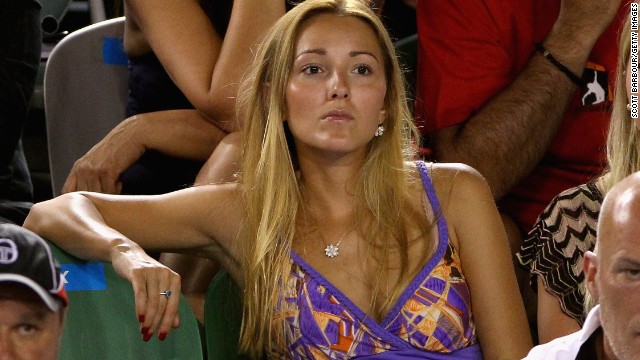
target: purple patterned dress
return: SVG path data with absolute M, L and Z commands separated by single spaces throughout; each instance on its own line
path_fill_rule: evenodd
M 437 226 L 439 235 L 437 251 L 403 292 L 395 305 L 380 324 L 369 317 L 339 290 L 330 283 L 298 255 L 292 251 L 292 269 L 284 299 L 273 320 L 274 331 L 281 332 L 284 317 L 284 343 L 274 347 L 287 349 L 287 353 L 279 356 L 288 359 L 384 359 L 390 360 L 403 359 L 482 359 L 470 307 L 470 294 L 460 264 L 457 252 L 449 243 L 446 220 L 440 215 Z M 424 163 L 417 162 L 426 192 L 434 214 L 440 214 L 440 206 Z

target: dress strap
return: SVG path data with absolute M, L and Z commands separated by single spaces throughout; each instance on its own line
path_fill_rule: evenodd
M 431 180 L 428 173 L 425 163 L 417 160 L 416 164 L 420 173 L 427 197 L 437 222 L 438 234 L 438 239 L 436 251 L 433 255 L 408 286 L 403 292 L 394 306 L 381 323 L 385 327 L 389 325 L 401 310 L 405 304 L 431 273 L 438 263 L 441 261 L 445 254 L 449 243 L 448 229 L 447 224 L 441 212 L 439 203 Z
M 440 212 L 440 206 L 439 201 L 436 195 L 435 189 L 429 174 L 429 171 L 424 161 L 415 161 L 416 165 L 419 171 L 424 188 L 431 206 L 435 215 Z
M 449 241 L 448 230 L 447 224 L 444 218 L 440 204 L 436 194 L 435 188 L 429 174 L 426 164 L 422 161 L 416 161 L 417 168 L 418 168 L 427 197 L 430 206 L 437 222 L 438 232 L 438 249 L 434 257 L 439 259 L 443 256 Z

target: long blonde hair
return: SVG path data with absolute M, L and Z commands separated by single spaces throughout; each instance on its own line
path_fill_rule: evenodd
M 302 204 L 302 197 L 296 175 L 296 156 L 285 121 L 286 114 L 285 93 L 299 31 L 305 21 L 319 14 L 354 17 L 363 21 L 373 29 L 383 53 L 387 88 L 384 106 L 386 113 L 384 136 L 374 138 L 370 143 L 364 164 L 359 174 L 361 187 L 356 192 L 356 214 L 368 213 L 373 220 L 366 230 L 367 239 L 394 239 L 403 255 L 401 281 L 407 277 L 407 222 L 413 209 L 407 209 L 406 200 L 409 195 L 409 182 L 403 161 L 413 158 L 418 136 L 406 102 L 403 77 L 390 38 L 378 17 L 360 0 L 306 0 L 282 17 L 269 32 L 258 50 L 251 72 L 241 86 L 238 108 L 245 120 L 243 150 L 240 178 L 246 215 L 241 237 L 244 248 L 243 270 L 245 283 L 243 321 L 240 343 L 241 350 L 256 358 L 273 345 L 271 321 L 280 301 L 291 266 L 290 253 L 296 230 L 296 220 Z M 382 259 L 391 246 L 382 244 Z
M 640 143 L 638 143 L 638 132 L 627 108 L 626 77 L 626 71 L 630 58 L 631 23 L 629 14 L 620 33 L 617 70 L 616 77 L 614 99 L 607 141 L 607 153 L 608 167 L 603 177 L 604 190 L 605 194 L 617 183 L 629 175 L 640 170 Z M 596 299 L 589 293 L 585 280 L 579 285 L 585 289 L 585 295 L 583 307 L 583 312 L 586 316 L 597 303 Z M 598 250 L 597 240 L 593 252 L 597 254 Z
M 635 172 L 640 170 L 640 144 L 638 141 L 638 132 L 626 106 L 627 102 L 626 87 L 626 70 L 629 63 L 630 51 L 630 16 L 628 16 L 619 38 L 619 48 L 615 90 L 614 99 L 607 141 L 607 154 L 608 166 L 606 175 L 604 177 L 604 188 L 606 194 L 613 186 L 627 176 Z

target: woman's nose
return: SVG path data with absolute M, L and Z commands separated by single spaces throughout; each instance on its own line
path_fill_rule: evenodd
M 349 88 L 348 81 L 345 75 L 338 74 L 334 74 L 332 77 L 331 89 L 329 93 L 331 99 L 345 99 L 349 98 L 350 94 L 350 90 Z

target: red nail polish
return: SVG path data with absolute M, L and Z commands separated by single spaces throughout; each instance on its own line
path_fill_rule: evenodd
M 159 333 L 159 337 L 158 335 L 159 340 L 164 341 L 167 335 L 167 333 L 166 332 L 163 332 Z
M 148 342 L 152 336 L 152 333 L 148 333 L 144 335 L 143 340 L 146 342 Z
M 138 318 L 140 323 L 144 322 L 145 320 L 145 315 L 139 315 Z
M 141 334 L 146 335 L 148 333 L 149 329 L 149 327 L 144 327 L 142 328 L 141 329 Z

